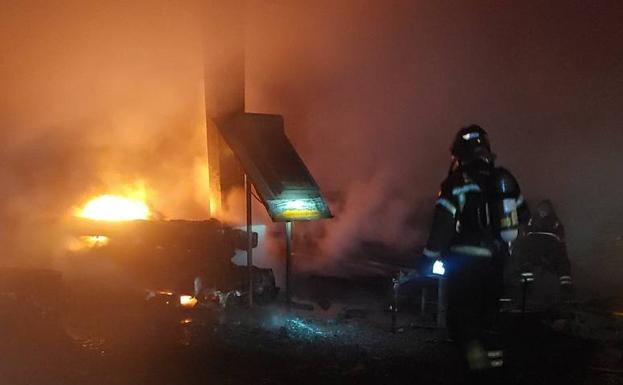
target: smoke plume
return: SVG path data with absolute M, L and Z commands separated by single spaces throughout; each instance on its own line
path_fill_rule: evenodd
M 112 1 L 99 4 L 71 0 L 54 2 L 28 1 L 4 2 L 0 6 L 0 48 L 4 54 L 0 66 L 0 82 L 3 86 L 0 99 L 1 148 L 0 157 L 0 179 L 2 183 L 0 204 L 1 234 L 4 250 L 2 263 L 42 262 L 49 258 L 56 237 L 55 224 L 93 196 L 106 193 L 115 194 L 137 184 L 146 186 L 150 203 L 155 212 L 167 217 L 204 218 L 208 215 L 205 158 L 205 115 L 203 103 L 203 78 L 199 3 L 189 1 L 182 7 L 166 1 L 132 2 Z
M 622 210 L 619 148 L 623 145 L 622 114 L 623 91 L 622 26 L 623 7 L 617 2 L 582 3 L 554 2 L 539 4 L 483 2 L 462 3 L 356 0 L 335 2 L 250 2 L 247 50 L 247 110 L 284 113 L 287 132 L 325 191 L 343 194 L 343 204 L 334 205 L 336 219 L 322 223 L 324 238 L 322 248 L 329 261 L 349 253 L 362 239 L 382 240 L 391 244 L 422 245 L 431 216 L 420 214 L 420 221 L 408 227 L 410 215 L 431 206 L 449 163 L 448 147 L 457 128 L 476 122 L 488 130 L 500 164 L 515 172 L 529 201 L 547 197 L 555 202 L 568 231 L 570 255 L 577 274 L 595 278 L 590 271 L 596 262 L 605 270 L 621 271 L 622 264 L 612 253 L 620 254 L 623 229 L 619 217 Z M 599 255 L 607 246 L 610 256 Z
M 541 4 L 488 2 L 464 3 L 354 0 L 332 1 L 248 1 L 237 16 L 246 20 L 246 111 L 277 113 L 285 116 L 286 131 L 331 202 L 336 219 L 295 226 L 295 233 L 307 240 L 322 240 L 306 249 L 305 268 L 323 269 L 357 250 L 364 241 L 377 241 L 416 255 L 425 239 L 434 197 L 448 167 L 448 148 L 454 133 L 461 126 L 477 122 L 488 130 L 500 163 L 517 175 L 528 201 L 552 198 L 568 231 L 570 255 L 576 271 L 587 279 L 615 282 L 616 277 L 590 272 L 596 263 L 604 271 L 620 271 L 623 200 L 619 167 L 623 133 L 623 64 L 620 53 L 623 48 L 623 7 L 615 0 L 589 3 L 549 2 Z M 54 239 L 53 218 L 62 217 L 89 197 L 141 183 L 148 189 L 152 208 L 163 216 L 192 219 L 208 217 L 203 88 L 203 65 L 202 24 L 209 22 L 201 1 L 180 4 L 165 1 L 109 2 L 93 4 L 71 0 L 51 2 L 28 0 L 0 4 L 0 48 L 5 55 L 0 63 L 0 149 L 0 236 L 5 248 L 4 261 L 45 258 L 47 243 L 32 241 L 34 235 Z

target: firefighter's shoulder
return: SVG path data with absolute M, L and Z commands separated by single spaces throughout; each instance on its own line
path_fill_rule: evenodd
M 496 167 L 489 180 L 489 184 L 490 190 L 493 194 L 516 198 L 520 196 L 521 192 L 519 184 L 517 180 L 513 174 L 507 169 L 503 167 Z
M 461 171 L 457 170 L 449 174 L 446 178 L 441 184 L 441 190 L 440 195 L 449 194 L 447 195 L 452 195 L 452 192 L 455 188 L 460 187 L 468 183 L 464 174 Z

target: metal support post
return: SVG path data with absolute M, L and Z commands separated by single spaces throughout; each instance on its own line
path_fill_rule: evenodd
M 246 254 L 247 252 L 248 283 L 248 304 L 250 308 L 253 307 L 253 243 L 252 220 L 252 202 L 251 181 L 246 173 L 244 176 L 245 183 L 246 203 L 246 217 L 247 247 Z
M 426 314 L 428 298 L 428 289 L 425 285 L 421 290 L 421 297 L 420 310 L 420 314 L 422 315 Z
M 447 313 L 446 302 L 446 281 L 444 276 L 439 276 L 438 281 L 438 290 L 437 295 L 438 293 L 437 304 L 437 328 L 446 328 L 446 317 Z
M 292 222 L 289 221 L 285 223 L 286 247 L 285 275 L 285 279 L 286 305 L 289 309 L 291 302 L 291 267 L 292 245 L 291 246 L 292 238 Z

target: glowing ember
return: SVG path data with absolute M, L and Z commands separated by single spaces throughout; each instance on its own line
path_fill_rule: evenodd
M 109 243 L 109 239 L 107 236 L 99 235 L 96 235 L 92 236 L 83 236 L 79 237 L 79 239 L 86 247 L 93 248 L 101 247 L 105 246 Z
M 108 245 L 109 241 L 108 237 L 101 235 L 95 235 L 93 236 L 82 236 L 69 239 L 67 243 L 67 249 L 74 252 L 78 252 L 84 250 L 99 248 Z
M 80 210 L 77 212 L 77 216 L 84 218 L 95 220 L 112 221 L 137 220 L 144 219 L 149 219 L 151 213 L 147 205 L 144 200 L 111 195 L 102 195 L 91 200 Z
M 195 307 L 198 301 L 195 297 L 188 295 L 181 295 L 180 298 L 180 305 L 185 308 L 189 309 Z

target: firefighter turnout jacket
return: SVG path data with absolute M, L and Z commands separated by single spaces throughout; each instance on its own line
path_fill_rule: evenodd
M 450 252 L 483 257 L 490 257 L 503 251 L 517 237 L 520 217 L 525 216 L 526 207 L 517 182 L 513 175 L 507 170 L 487 162 L 477 160 L 459 167 L 451 172 L 442 184 L 435 206 L 433 222 L 424 254 L 425 258 L 436 259 Z
M 459 345 L 471 370 L 493 369 L 503 366 L 503 351 L 497 330 L 497 320 L 498 303 L 503 287 L 503 261 L 510 244 L 518 235 L 519 217 L 524 205 L 516 179 L 509 171 L 483 159 L 476 159 L 453 169 L 443 183 L 436 203 L 432 227 L 424 254 L 427 261 L 424 265 L 429 265 L 440 257 L 444 261 L 447 285 L 447 324 L 449 334 Z

